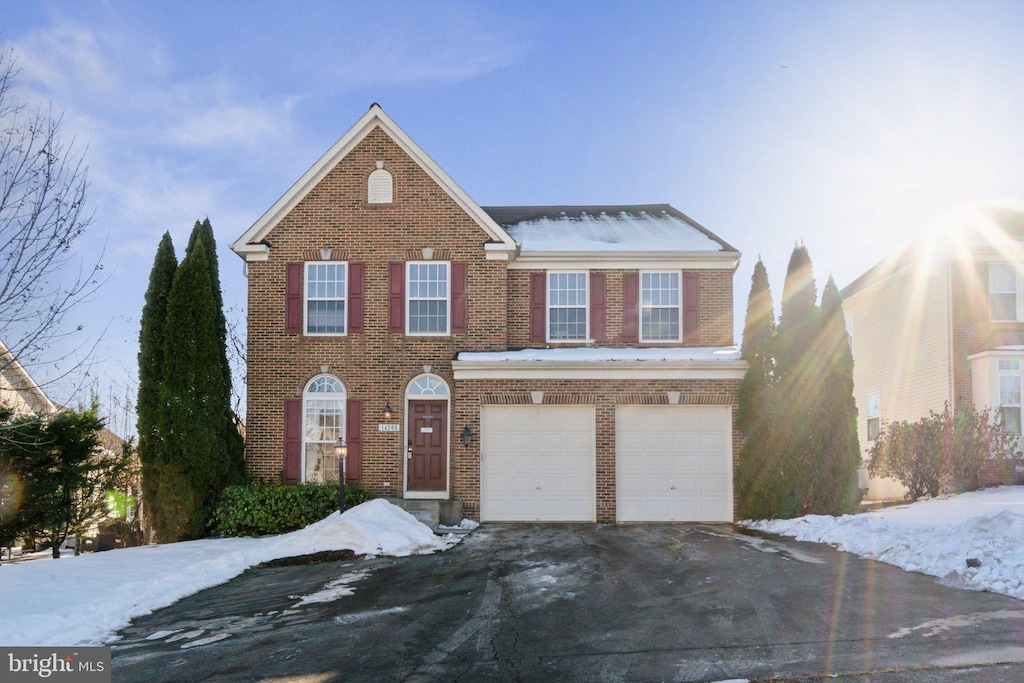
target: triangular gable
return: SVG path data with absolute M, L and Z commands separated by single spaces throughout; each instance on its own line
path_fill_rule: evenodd
M 21 408 L 26 408 L 35 415 L 47 415 L 57 411 L 57 407 L 5 345 L 0 340 L 0 403 L 6 403 L 18 412 L 27 412 Z
M 230 247 L 243 258 L 250 260 L 263 259 L 268 251 L 267 245 L 260 243 L 287 214 L 353 149 L 375 128 L 379 127 L 412 159 L 471 217 L 477 222 L 495 244 L 489 250 L 514 252 L 517 244 L 483 209 L 386 114 L 378 104 L 374 103 L 362 117 L 283 195 Z

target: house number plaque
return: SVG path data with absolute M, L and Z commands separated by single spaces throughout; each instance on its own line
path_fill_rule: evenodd
M 394 424 L 378 424 L 378 431 L 383 432 L 400 432 L 400 425 L 396 423 Z

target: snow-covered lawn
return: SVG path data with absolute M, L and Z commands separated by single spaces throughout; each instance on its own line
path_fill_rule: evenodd
M 383 500 L 373 500 L 292 533 L 269 537 L 213 539 L 131 548 L 51 560 L 43 559 L 0 566 L 0 646 L 59 646 L 102 644 L 134 617 L 144 615 L 198 591 L 225 582 L 253 566 L 270 560 L 349 548 L 357 554 L 403 556 L 445 550 L 459 541 L 453 535 L 442 539 L 402 509 Z
M 745 521 L 740 523 L 749 528 L 794 537 L 798 540 L 827 543 L 863 557 L 875 559 L 910 570 L 941 577 L 951 585 L 995 592 L 1024 600 L 1024 486 L 998 488 L 938 498 L 861 514 L 837 517 L 813 515 L 790 520 Z M 967 559 L 980 561 L 980 567 L 967 567 Z

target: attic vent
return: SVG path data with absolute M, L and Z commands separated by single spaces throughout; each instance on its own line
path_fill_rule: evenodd
M 386 170 L 379 168 L 371 173 L 368 179 L 368 203 L 393 203 L 393 180 L 391 174 Z

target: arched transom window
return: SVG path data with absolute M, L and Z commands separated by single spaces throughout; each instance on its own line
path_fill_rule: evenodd
M 343 384 L 335 377 L 328 375 L 321 375 L 314 378 L 308 383 L 303 395 L 304 405 L 303 480 L 309 482 L 337 481 L 339 474 L 338 457 L 333 453 L 336 440 L 345 436 L 345 419 L 346 393 Z
M 442 398 L 447 398 L 449 394 L 448 386 L 441 378 L 435 375 L 425 374 L 418 377 L 411 382 L 407 391 L 407 397 L 414 398 L 429 398 L 433 397 Z

